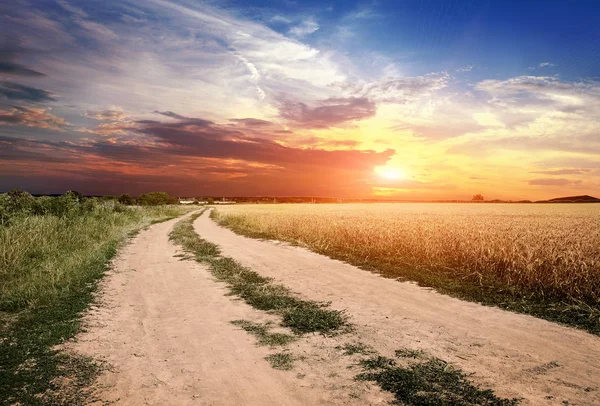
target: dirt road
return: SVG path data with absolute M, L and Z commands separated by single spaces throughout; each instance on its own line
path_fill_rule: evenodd
M 226 294 L 224 285 L 214 281 L 204 265 L 177 257 L 180 253 L 167 237 L 177 219 L 156 225 L 142 232 L 121 251 L 109 276 L 103 280 L 101 301 L 86 317 L 88 328 L 71 347 L 75 351 L 104 360 L 112 367 L 101 376 L 96 395 L 102 400 L 127 405 L 370 405 L 387 404 L 392 397 L 370 384 L 352 380 L 358 370 L 350 368 L 355 361 L 339 352 L 340 344 L 361 341 L 390 357 L 397 348 L 422 349 L 433 355 L 454 363 L 473 375 L 472 379 L 506 397 L 523 397 L 526 404 L 600 404 L 600 339 L 586 333 L 533 318 L 456 300 L 416 286 L 387 279 L 297 247 L 244 238 L 218 226 L 205 214 L 194 222 L 195 231 L 204 238 L 219 245 L 222 252 L 263 275 L 273 277 L 307 299 L 332 302 L 332 308 L 347 310 L 356 331 L 335 337 L 309 336 L 291 345 L 289 350 L 299 359 L 291 372 L 272 369 L 264 357 L 279 350 L 256 346 L 254 338 L 229 322 L 239 319 L 263 321 L 273 318 Z
M 254 240 L 236 234 L 215 224 L 206 213 L 194 223 L 196 232 L 203 238 L 218 245 L 224 255 L 229 256 L 263 275 L 272 277 L 309 299 L 331 301 L 334 308 L 347 310 L 357 328 L 356 337 L 386 355 L 391 356 L 396 348 L 405 347 L 424 350 L 447 361 L 455 363 L 469 373 L 474 373 L 473 380 L 495 390 L 497 394 L 507 397 L 523 397 L 525 404 L 559 404 L 600 405 L 600 338 L 579 330 L 565 327 L 529 316 L 516 314 L 451 298 L 409 283 L 403 283 L 383 278 L 350 265 L 283 243 Z
M 86 317 L 87 329 L 72 346 L 72 350 L 106 361 L 111 366 L 100 378 L 96 395 L 99 399 L 125 405 L 278 405 L 362 404 L 348 400 L 348 392 L 327 390 L 327 381 L 300 379 L 294 371 L 277 371 L 263 358 L 274 351 L 256 346 L 253 338 L 229 322 L 236 319 L 263 320 L 268 316 L 229 296 L 223 285 L 213 281 L 208 271 L 194 261 L 184 261 L 174 256 L 179 252 L 167 237 L 177 219 L 152 226 L 139 234 L 120 254 L 115 262 L 114 269 L 103 282 L 101 303 Z M 386 398 L 375 391 L 372 403 L 383 403 Z

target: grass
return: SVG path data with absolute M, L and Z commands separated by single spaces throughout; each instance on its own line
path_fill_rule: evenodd
M 268 323 L 256 323 L 245 320 L 233 320 L 231 323 L 241 328 L 247 332 L 255 336 L 258 340 L 258 344 L 264 346 L 284 346 L 289 344 L 297 339 L 295 336 L 283 333 L 271 333 L 269 330 L 271 325 Z
M 425 352 L 421 350 L 416 350 L 404 348 L 402 349 L 396 350 L 395 353 L 396 357 L 401 358 L 409 358 L 416 359 L 421 358 L 425 356 Z
M 600 336 L 600 249 L 599 213 L 594 205 L 496 205 L 452 204 L 384 204 L 290 205 L 243 205 L 220 208 L 210 214 L 216 221 L 238 233 L 255 238 L 273 239 L 290 242 L 391 278 L 413 281 L 452 296 L 538 317 L 583 329 Z
M 259 310 L 268 311 L 281 316 L 282 320 L 282 326 L 290 328 L 295 334 L 300 335 L 310 333 L 335 334 L 349 327 L 346 315 L 342 311 L 327 309 L 330 304 L 304 300 L 297 297 L 285 286 L 274 283 L 272 279 L 264 277 L 248 268 L 244 267 L 231 258 L 222 256 L 217 246 L 200 238 L 193 229 L 193 222 L 202 213 L 198 213 L 177 223 L 170 235 L 171 240 L 181 245 L 186 252 L 194 256 L 197 261 L 209 265 L 211 272 L 216 279 L 227 284 L 231 294 L 239 297 L 253 307 Z
M 365 372 L 357 375 L 356 380 L 371 381 L 375 382 L 384 390 L 394 394 L 396 404 L 411 405 L 441 405 L 468 406 L 477 405 L 500 406 L 510 406 L 519 404 L 519 399 L 505 399 L 497 397 L 491 390 L 483 389 L 472 384 L 461 370 L 437 358 L 427 358 L 417 361 L 411 356 L 412 360 L 404 365 L 399 365 L 395 360 L 378 355 L 359 362 Z M 423 354 L 408 349 L 402 349 L 395 352 L 402 357 L 411 354 L 419 353 L 419 358 L 423 358 Z
M 117 212 L 109 206 L 98 205 L 87 213 L 68 216 L 44 215 L 15 215 L 0 228 L 0 404 L 43 405 L 63 405 L 80 404 L 90 400 L 89 386 L 103 367 L 92 359 L 67 353 L 56 347 L 77 335 L 81 328 L 81 315 L 93 300 L 100 279 L 105 273 L 121 242 L 136 231 L 156 220 L 164 220 L 182 214 L 184 209 L 171 207 L 151 208 L 121 208 Z
M 274 369 L 285 370 L 289 370 L 293 369 L 294 358 L 292 354 L 288 352 L 281 352 L 279 353 L 272 354 L 264 358 L 271 364 Z
M 347 343 L 340 347 L 335 348 L 343 350 L 343 354 L 349 356 L 357 354 L 364 355 L 369 355 L 374 353 L 373 349 L 367 345 L 363 343 L 357 342 L 359 343 Z

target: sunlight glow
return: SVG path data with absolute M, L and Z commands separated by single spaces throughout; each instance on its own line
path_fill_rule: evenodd
M 379 176 L 388 180 L 401 180 L 407 178 L 406 172 L 402 168 L 394 167 L 380 166 L 375 168 L 375 173 Z

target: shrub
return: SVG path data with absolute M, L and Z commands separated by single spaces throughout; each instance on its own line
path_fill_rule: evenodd
M 134 205 L 135 203 L 135 199 L 131 196 L 128 194 L 121 194 L 117 199 L 117 200 L 120 204 L 129 205 Z
M 169 196 L 169 194 L 165 192 L 152 192 L 140 195 L 137 199 L 137 203 L 140 205 L 146 206 L 165 205 L 174 203 L 175 199 Z

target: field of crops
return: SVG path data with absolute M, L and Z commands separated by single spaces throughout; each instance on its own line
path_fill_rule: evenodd
M 283 240 L 306 247 L 312 250 L 391 277 L 415 281 L 424 286 L 434 287 L 440 292 L 584 328 L 600 335 L 600 205 L 500 204 L 406 204 L 246 205 L 220 207 L 213 217 L 221 223 L 239 233 L 255 237 Z

